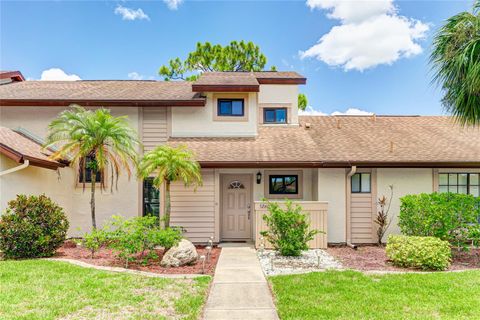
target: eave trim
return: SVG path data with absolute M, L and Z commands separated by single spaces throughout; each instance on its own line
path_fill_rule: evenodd
M 305 78 L 256 78 L 260 85 L 261 84 L 275 84 L 294 85 L 305 85 L 307 79 Z
M 480 168 L 480 162 L 471 161 L 473 162 L 364 162 L 348 161 L 340 162 L 304 161 L 199 161 L 202 168 L 295 168 L 349 168 L 353 166 L 368 168 L 446 168 Z
M 192 84 L 192 91 L 197 92 L 259 92 L 259 85 L 210 85 Z
M 7 99 L 0 99 L 0 106 L 46 106 L 44 107 L 53 106 L 68 106 L 72 104 L 78 104 L 84 106 L 133 106 L 144 107 L 167 106 L 182 106 L 189 107 L 193 106 L 204 107 L 206 104 L 206 99 L 184 100 L 102 100 L 80 99 Z
M 30 165 L 44 168 L 48 169 L 55 170 L 60 167 L 65 167 L 66 164 L 54 161 L 49 161 L 21 154 L 17 151 L 9 147 L 4 144 L 0 143 L 0 153 L 11 159 L 17 163 L 24 163 L 25 160 L 29 160 Z

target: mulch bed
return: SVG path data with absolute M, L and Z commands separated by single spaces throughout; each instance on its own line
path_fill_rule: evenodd
M 101 248 L 91 259 L 91 254 L 89 250 L 81 246 L 77 246 L 68 241 L 62 247 L 58 249 L 55 257 L 58 258 L 72 259 L 99 266 L 118 267 L 125 267 L 124 260 L 117 258 L 116 254 L 113 250 L 106 248 Z M 142 264 L 142 257 L 139 255 L 136 262 L 129 262 L 129 269 L 144 271 L 162 274 L 202 274 L 202 263 L 199 259 L 195 264 L 178 267 L 165 268 L 159 265 L 163 255 L 163 250 L 154 250 L 159 257 L 156 259 L 149 259 L 146 265 Z M 213 247 L 211 252 L 211 256 L 205 263 L 205 273 L 203 274 L 213 275 L 220 254 L 221 248 Z M 199 256 L 208 254 L 204 246 L 196 246 Z
M 419 271 L 419 270 L 400 268 L 394 266 L 389 262 L 385 252 L 385 247 L 371 246 L 359 246 L 357 250 L 344 246 L 338 247 L 336 246 L 327 248 L 327 252 L 333 256 L 342 263 L 344 267 L 364 271 Z M 459 252 L 456 250 L 452 250 L 453 257 L 453 261 L 449 270 L 461 270 L 476 269 L 480 268 L 480 249 L 475 249 L 470 252 Z

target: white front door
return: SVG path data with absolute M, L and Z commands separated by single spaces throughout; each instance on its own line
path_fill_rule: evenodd
M 230 174 L 222 175 L 222 204 L 221 208 L 222 222 L 221 237 L 225 240 L 242 240 L 251 239 L 251 220 L 252 216 L 251 191 L 251 186 L 252 176 L 250 175 Z

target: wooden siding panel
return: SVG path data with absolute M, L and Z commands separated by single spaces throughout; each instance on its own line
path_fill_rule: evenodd
M 372 193 L 366 193 L 358 194 L 352 193 L 351 196 L 350 208 L 351 212 L 351 231 L 352 243 L 372 243 L 372 214 L 373 210 L 372 205 Z
M 142 132 L 141 134 L 142 138 L 142 142 L 144 146 L 144 151 L 147 152 L 162 144 L 166 142 L 168 138 L 167 107 L 150 107 L 148 108 L 143 108 Z
M 191 187 L 187 188 L 180 182 L 172 183 L 171 194 L 171 226 L 182 226 L 186 231 L 185 236 L 193 242 L 200 243 L 206 243 L 210 237 L 214 237 L 215 227 L 215 199 L 214 172 L 212 169 L 203 169 L 202 174 L 204 184 L 195 190 Z
M 328 202 L 312 201 L 295 201 L 293 202 L 300 205 L 305 213 L 309 216 L 310 224 L 310 228 L 322 231 L 324 232 L 316 235 L 313 240 L 308 243 L 309 247 L 312 249 L 322 248 L 323 249 L 327 248 L 327 229 L 328 207 Z M 260 232 L 268 229 L 267 228 L 266 224 L 262 217 L 264 214 L 268 214 L 268 211 L 264 203 L 260 201 L 255 201 L 254 209 L 255 233 L 254 239 L 255 241 L 255 246 L 258 248 L 261 242 L 261 237 Z M 282 207 L 285 207 L 285 201 L 278 201 Z M 271 248 L 271 246 L 266 240 L 265 243 L 266 248 Z
M 351 239 L 352 243 L 363 244 L 376 242 L 375 236 L 376 232 L 376 228 L 373 220 L 376 213 L 376 169 L 367 170 L 363 169 L 358 172 L 371 172 L 371 193 L 350 193 L 350 203 Z

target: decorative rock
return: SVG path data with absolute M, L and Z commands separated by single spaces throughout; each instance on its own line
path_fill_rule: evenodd
M 162 267 L 177 267 L 189 264 L 195 263 L 198 258 L 198 254 L 194 245 L 189 241 L 185 239 L 182 239 L 177 246 L 172 247 L 171 249 L 166 252 L 162 259 L 160 263 Z
M 315 250 L 310 249 L 302 252 L 301 256 L 297 257 L 291 257 L 281 256 L 278 252 L 271 250 L 257 251 L 257 255 L 263 270 L 266 275 L 295 274 L 318 271 L 322 271 L 330 269 L 343 269 L 342 265 L 324 250 L 319 249 Z

